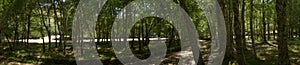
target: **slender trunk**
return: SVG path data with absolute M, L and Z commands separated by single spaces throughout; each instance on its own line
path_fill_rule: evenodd
M 270 33 L 271 35 L 270 30 L 270 19 L 267 19 L 267 40 L 270 40 Z
M 1 29 L 1 26 L 0 28 L 0 36 L 3 37 L 3 33 Z M 0 38 L 0 43 L 2 43 L 3 38 Z
M 143 47 L 145 45 L 145 41 L 144 43 L 145 40 L 144 37 L 145 39 L 144 35 L 145 37 L 144 29 L 146 28 L 143 26 L 147 26 L 145 25 L 145 21 L 142 21 L 142 30 L 141 28 L 142 32 L 141 36 L 142 38 L 142 42 L 141 46 Z M 142 49 L 143 49 L 143 48 L 142 47 Z
M 231 10 L 230 0 L 218 0 L 219 3 L 222 9 L 224 16 L 226 24 L 226 27 L 227 31 L 226 29 L 227 34 L 227 38 L 226 38 L 227 40 L 225 56 L 223 60 L 223 61 L 222 65 L 229 65 L 230 61 L 233 61 L 234 57 L 233 53 L 233 49 L 232 44 L 233 46 L 233 41 L 232 36 L 233 38 L 232 33 L 232 25 L 231 20 L 232 22 L 231 17 L 232 19 L 231 15 L 231 11 L 230 8 Z
M 262 23 L 263 27 L 262 25 L 263 31 L 262 32 L 263 42 L 264 44 L 268 44 L 266 37 L 266 26 L 265 13 L 265 0 L 263 0 L 262 14 Z
M 142 50 L 141 51 L 142 46 L 141 43 L 142 45 L 141 38 L 141 33 L 142 27 L 140 26 L 138 26 L 140 30 L 138 32 L 138 37 L 139 49 L 138 47 L 140 53 Z
M 96 40 L 97 38 L 97 43 L 95 43 L 96 45 L 96 49 L 98 49 L 98 45 L 100 42 L 100 33 L 101 35 L 100 30 L 101 32 L 100 25 L 101 27 L 100 22 L 101 21 L 97 21 L 96 24 L 96 29 L 94 30 L 98 31 L 96 33 L 97 35 Z
M 59 43 L 60 49 L 63 45 L 63 40 L 64 34 L 63 27 L 64 29 L 63 25 L 64 19 L 62 19 L 66 16 L 63 15 L 64 8 L 63 7 L 63 3 L 60 2 L 62 1 L 58 1 L 59 7 L 59 13 L 61 13 L 60 16 L 61 16 L 60 23 L 57 23 L 59 31 L 60 38 L 59 39 Z
M 48 42 L 49 46 L 48 44 L 48 50 L 51 50 L 51 24 L 50 19 L 51 21 L 50 14 L 51 16 L 50 11 L 51 7 L 48 7 L 47 14 L 48 21 L 48 25 L 44 25 L 47 26 L 46 30 L 47 28 L 48 40 L 49 44 Z M 45 23 L 44 22 L 44 24 L 45 24 Z
M 279 30 L 277 30 L 277 26 L 278 26 L 276 21 L 278 20 L 274 19 L 274 20 L 273 24 L 274 22 L 273 29 L 274 29 L 273 32 L 273 39 L 276 40 L 277 33 L 275 32 Z M 275 15 L 274 17 L 276 17 Z
M 100 28 L 101 24 L 100 26 L 100 21 L 97 21 L 96 26 L 97 26 L 95 30 L 97 31 L 97 38 L 96 36 L 97 40 L 97 43 L 95 44 L 100 43 L 101 31 L 100 33 L 101 29 Z
M 45 36 L 43 32 L 43 27 L 41 27 L 41 31 L 42 39 L 43 43 L 42 41 L 43 51 L 44 53 L 46 49 L 45 47 L 45 43 L 44 36 Z
M 64 26 L 63 31 L 64 32 L 63 39 L 63 47 L 64 51 L 64 55 L 65 57 L 67 52 L 66 51 L 67 44 L 66 43 L 68 39 L 67 38 L 68 36 L 67 31 L 68 27 L 67 29 L 68 25 L 69 17 L 67 13 L 66 14 L 66 10 L 68 13 L 68 10 L 67 10 L 62 7 L 64 9 L 63 14 L 64 17 L 63 20 L 64 18 L 63 22 L 64 20 L 63 28 Z
M 300 37 L 300 27 L 298 27 L 298 37 Z M 298 21 L 298 25 L 300 25 L 300 22 L 299 22 Z M 298 17 L 299 19 L 300 17 L 300 16 Z M 300 21 L 300 18 L 299 20 Z
M 134 49 L 134 45 L 135 41 L 134 42 L 135 38 L 136 33 L 135 35 L 136 30 L 134 26 L 132 29 L 133 30 L 132 33 L 133 33 L 131 37 L 132 39 L 132 44 L 130 44 L 131 49 L 135 50 Z
M 287 23 L 289 24 L 287 24 L 289 29 L 287 29 L 288 31 L 287 30 L 288 35 L 288 39 L 293 39 L 293 30 L 294 30 L 293 26 L 293 22 L 289 21 Z
M 256 47 L 254 36 L 253 23 L 253 10 L 254 12 L 253 7 L 254 6 L 253 3 L 255 1 L 251 0 L 250 3 L 250 33 L 251 37 L 250 35 L 251 41 L 252 46 L 251 44 L 252 48 L 253 51 L 254 57 L 258 57 L 256 55 L 257 53 L 256 54 L 256 49 L 255 45 Z
M 148 26 L 147 24 L 145 25 L 149 27 L 146 27 L 146 32 L 145 30 L 146 36 L 145 34 L 146 41 L 145 39 L 145 43 L 147 46 L 150 40 L 149 39 L 149 34 L 151 30 L 151 26 L 150 25 Z M 149 18 L 146 23 L 148 22 L 151 22 L 151 20 L 149 21 Z
M 233 4 L 234 8 L 233 6 L 234 16 L 234 25 L 235 39 L 236 43 L 237 57 L 238 57 L 237 61 L 239 65 L 245 65 L 245 61 L 244 52 L 243 50 L 244 46 L 243 40 L 242 37 L 243 39 L 242 34 L 243 36 L 242 31 L 241 27 L 242 28 L 240 19 L 239 16 L 240 18 L 239 13 L 239 1 L 237 0 L 233 0 Z
M 43 44 L 43 52 L 45 52 L 45 46 L 44 37 L 44 33 L 43 26 L 40 27 L 40 32 L 42 36 Z M 38 7 L 40 8 L 41 20 L 41 24 L 44 24 L 45 20 L 44 21 L 44 16 L 42 7 Z M 38 3 L 39 5 L 39 2 Z
M 55 30 L 54 28 L 55 32 L 55 46 L 57 49 L 58 45 L 57 41 L 58 43 L 57 38 L 57 29 L 59 25 L 58 24 L 58 17 L 56 7 L 58 6 L 54 3 L 53 2 L 54 15 L 55 21 L 54 19 L 55 23 L 54 21 L 55 25 L 54 23 L 55 27 Z M 54 0 L 54 2 L 56 1 L 58 0 Z
M 29 43 L 30 33 L 31 21 L 31 14 L 28 14 L 27 18 L 28 16 L 27 27 L 27 40 L 26 45 L 30 44 Z M 31 11 L 29 12 L 31 13 Z
M 169 49 L 170 47 L 169 52 L 172 52 L 171 45 L 172 47 L 172 43 L 173 45 L 175 40 L 174 39 L 175 36 L 174 35 L 175 30 L 174 32 L 175 29 L 174 26 L 171 28 L 171 34 L 169 38 L 169 42 L 168 47 Z
M 9 43 L 12 42 L 10 40 L 11 35 L 10 37 L 8 34 L 4 33 L 5 36 L 7 40 L 7 44 L 8 42 L 9 44 L 9 47 L 12 52 L 13 48 L 13 44 Z
M 242 0 L 242 4 L 241 8 L 242 6 L 241 13 L 241 27 L 242 27 L 241 31 L 242 37 L 241 39 L 243 43 L 242 46 L 243 44 L 243 48 L 241 49 L 245 50 L 246 44 L 245 46 L 246 41 L 245 36 L 245 29 L 246 31 L 245 26 L 245 13 L 246 1 L 244 0 Z
M 20 30 L 18 29 L 19 28 L 19 22 L 17 20 L 15 20 L 15 29 L 14 32 L 16 33 L 14 34 L 14 44 L 19 44 L 19 33 L 18 30 Z M 16 18 L 17 19 L 17 18 Z
M 42 17 L 42 24 L 46 29 L 47 33 L 50 34 L 48 31 L 49 29 L 45 22 L 44 16 L 43 9 L 41 6 L 40 9 L 41 13 L 40 13 Z M 50 49 L 50 45 L 48 49 L 49 51 Z M 45 36 L 41 36 L 43 37 Z M 45 38 L 43 38 L 43 39 L 44 39 Z M 44 42 L 43 41 L 43 43 L 44 43 Z

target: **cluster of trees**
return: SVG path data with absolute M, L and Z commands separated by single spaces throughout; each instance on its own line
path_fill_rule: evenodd
M 256 47 L 258 43 L 255 42 L 259 42 L 259 44 L 266 44 L 273 46 L 273 44 L 278 45 L 278 64 L 281 65 L 290 65 L 288 45 L 292 44 L 296 44 L 289 42 L 299 38 L 300 30 L 296 28 L 299 28 L 299 19 L 300 21 L 298 14 L 300 14 L 294 11 L 299 11 L 299 8 L 296 7 L 299 6 L 299 1 L 295 0 L 218 0 L 223 11 L 226 22 L 228 35 L 227 48 L 226 55 L 223 64 L 227 64 L 231 62 L 235 62 L 232 60 L 237 60 L 238 65 L 246 65 L 247 63 L 245 59 L 246 55 L 246 49 L 248 44 L 250 44 L 246 42 L 250 41 L 253 53 L 253 58 L 257 58 Z M 274 42 L 267 42 L 269 41 L 276 41 Z M 236 51 L 231 51 L 234 50 Z
M 250 56 L 258 60 L 257 51 L 257 46 L 264 44 L 270 45 L 270 47 L 278 47 L 278 65 L 290 65 L 288 45 L 294 45 L 289 41 L 297 40 L 300 36 L 300 13 L 297 13 L 300 9 L 296 6 L 300 6 L 300 0 L 218 0 L 223 12 L 226 23 L 227 41 L 227 45 L 226 54 L 223 63 L 225 65 L 237 63 L 240 65 L 250 64 L 247 61 L 246 56 Z M 29 41 L 31 39 L 43 39 L 43 52 L 52 51 L 56 48 L 62 49 L 65 52 L 68 40 L 72 40 L 68 37 L 72 35 L 72 24 L 77 6 L 80 0 L 0 0 L 0 43 L 8 43 L 11 50 L 19 46 L 30 46 Z M 178 33 L 172 24 L 161 18 L 153 17 L 148 17 L 141 20 L 132 28 L 130 37 L 133 38 L 138 39 L 138 44 L 131 44 L 131 47 L 136 47 L 141 51 L 149 42 L 149 38 L 157 37 L 164 38 L 168 38 L 168 48 L 172 47 L 172 43 L 179 43 L 179 39 Z M 99 15 L 96 25 L 95 32 L 98 44 L 104 41 L 108 41 L 110 37 L 112 25 L 119 12 L 128 4 L 134 0 L 108 0 Z M 194 0 L 172 0 L 181 6 L 191 17 L 197 28 L 200 38 L 209 40 L 210 36 L 210 32 L 208 23 L 203 11 Z M 51 43 L 52 36 L 56 37 L 55 43 Z M 251 51 L 251 54 L 245 54 Z M 108 44 L 111 42 L 106 42 L 104 43 Z
M 55 39 L 60 39 L 55 41 L 55 47 L 63 47 L 64 49 L 66 38 L 66 36 L 71 35 L 71 28 L 68 26 L 71 26 L 72 16 L 74 13 L 77 3 L 73 1 L 70 1 L 66 2 L 66 0 L 1 0 L 0 8 L 1 12 L 0 17 L 1 17 L 0 22 L 1 20 L 1 29 L 0 33 L 1 37 L 1 41 L 8 43 L 10 43 L 9 45 L 12 49 L 17 45 L 26 45 L 24 46 L 30 45 L 29 43 L 29 39 L 40 39 L 40 37 L 43 41 L 43 50 L 45 53 L 46 49 L 46 39 L 48 40 L 47 42 L 51 42 L 51 35 L 55 35 Z M 48 43 L 48 50 L 51 50 L 52 43 Z M 45 39 L 45 36 L 49 37 Z

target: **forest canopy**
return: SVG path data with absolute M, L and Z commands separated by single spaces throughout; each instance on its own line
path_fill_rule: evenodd
M 220 42 L 226 44 L 225 54 L 221 65 L 300 65 L 300 7 L 300 0 L 216 0 L 217 6 L 219 6 L 222 13 L 216 13 L 224 16 L 218 16 L 224 18 L 224 30 L 226 37 L 226 42 Z M 87 2 L 89 1 L 71 0 L 0 0 L 0 64 L 9 65 L 21 65 L 25 64 L 34 65 L 74 65 L 76 64 L 74 47 L 72 46 L 74 37 L 72 37 L 74 29 L 73 27 L 76 19 L 76 15 L 84 15 L 75 13 L 78 12 L 78 7 L 81 2 Z M 186 55 L 181 53 L 183 48 L 182 49 L 181 45 L 192 42 L 180 42 L 184 40 L 180 35 L 181 32 L 187 32 L 180 29 L 173 24 L 176 20 L 184 23 L 182 25 L 188 24 L 187 21 L 190 20 L 192 24 L 188 26 L 195 27 L 197 34 L 189 33 L 185 35 L 190 36 L 198 36 L 197 40 L 200 47 L 199 59 L 197 65 L 204 65 L 209 64 L 209 58 L 211 53 L 214 40 L 221 40 L 214 38 L 212 33 L 215 32 L 222 35 L 223 33 L 219 33 L 213 30 L 212 25 L 209 21 L 218 19 L 209 19 L 207 13 L 213 13 L 203 9 L 208 8 L 214 9 L 211 6 L 210 0 L 167 0 L 175 3 L 174 7 L 168 7 L 158 4 L 151 4 L 139 3 L 135 4 L 139 6 L 146 6 L 143 8 L 132 8 L 132 10 L 140 10 L 145 9 L 154 10 L 149 6 L 161 6 L 156 9 L 173 9 L 177 5 L 181 7 L 190 18 L 184 21 L 179 17 L 173 16 L 169 16 L 166 18 L 176 17 L 173 21 L 155 16 L 145 17 L 139 20 L 134 20 L 136 22 L 129 31 L 129 46 L 134 56 L 140 59 L 146 59 L 151 56 L 150 48 L 151 44 L 150 41 L 164 40 L 166 48 L 166 55 L 162 61 L 161 65 L 177 65 L 179 61 L 179 57 Z M 112 44 L 113 31 L 112 31 L 114 24 L 119 17 L 129 17 L 129 14 L 122 14 L 124 8 L 135 0 L 111 0 L 107 0 L 98 14 L 94 14 L 89 16 L 97 16 L 95 23 L 93 23 L 94 28 L 94 32 L 90 32 L 95 43 L 95 48 L 98 53 L 99 58 L 104 65 L 120 65 L 122 63 L 117 57 Z M 138 11 L 137 13 L 147 15 L 145 12 Z M 171 15 L 181 15 L 181 13 L 168 14 Z M 203 4 L 208 6 L 199 6 L 199 4 Z M 174 11 L 172 10 L 167 10 L 167 13 Z M 94 7 L 86 7 L 87 10 Z M 152 14 L 156 14 L 160 12 L 152 12 Z M 138 17 L 143 15 L 134 15 Z M 128 22 L 124 22 L 123 24 L 128 24 Z M 136 0 L 137 1 L 144 1 L 142 0 Z M 122 21 L 128 21 L 127 19 Z M 159 2 L 163 1 L 154 1 Z

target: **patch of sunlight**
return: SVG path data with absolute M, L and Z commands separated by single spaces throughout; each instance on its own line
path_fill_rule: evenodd
M 6 65 L 37 65 L 35 64 L 26 63 L 16 62 L 10 62 Z
M 299 50 L 295 49 L 291 49 L 292 52 L 299 53 Z
M 276 50 L 274 48 L 270 47 L 268 48 L 265 49 L 267 50 Z
M 104 55 L 100 55 L 100 58 L 104 60 L 111 59 L 113 59 L 108 56 Z
M 113 58 L 112 56 L 111 61 L 116 60 L 118 59 L 114 57 Z

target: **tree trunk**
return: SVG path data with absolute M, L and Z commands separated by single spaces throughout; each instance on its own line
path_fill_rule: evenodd
M 142 27 L 141 26 L 137 26 L 140 27 L 137 29 L 139 29 L 138 33 L 138 37 L 139 49 L 138 47 L 139 52 L 143 51 L 141 50 L 142 46 L 141 38 L 140 40 L 142 34 L 141 33 Z
M 287 43 L 288 45 L 287 40 L 288 42 L 287 33 L 288 35 L 286 28 L 287 30 L 286 26 L 287 22 L 286 17 L 286 10 L 285 12 L 286 5 L 286 1 L 288 0 L 276 0 L 276 9 L 277 15 L 278 31 L 278 39 L 277 39 L 279 43 L 278 44 L 278 48 L 279 52 L 278 53 L 279 65 L 290 65 L 290 62 L 288 54 L 288 47 Z
M 242 31 L 241 27 L 242 28 L 240 19 L 239 16 L 240 18 L 239 13 L 239 1 L 237 0 L 233 0 L 233 4 L 234 8 L 233 6 L 234 16 L 234 28 L 236 45 L 237 55 L 238 58 L 237 61 L 239 65 L 245 65 L 244 50 L 243 52 L 244 44 L 243 46 L 244 42 L 243 44 L 243 38 L 242 40 L 243 36 Z
M 27 18 L 28 16 L 27 27 L 27 41 L 25 45 L 28 45 L 29 43 L 30 33 L 31 21 L 31 14 L 28 14 Z M 31 11 L 29 12 L 31 13 Z
M 14 44 L 19 44 L 19 34 L 18 29 L 19 31 L 18 27 L 19 29 L 19 23 L 16 19 L 18 18 L 16 16 L 15 21 L 15 28 L 14 33 L 15 31 L 14 38 Z
M 263 0 L 262 14 L 262 23 L 263 27 L 262 25 L 263 31 L 262 32 L 263 42 L 264 44 L 268 44 L 266 37 L 266 26 L 265 13 L 265 0 Z
M 57 49 L 58 45 L 57 41 L 58 43 L 57 38 L 57 28 L 59 25 L 58 26 L 58 21 L 57 8 L 56 10 L 57 7 L 55 3 L 53 3 L 54 15 L 55 21 L 54 19 L 55 23 L 54 21 L 55 25 L 54 23 L 55 27 L 55 30 L 54 28 L 55 32 L 55 46 Z M 54 2 L 56 1 L 58 0 L 54 0 Z
M 48 22 L 48 26 L 46 25 L 44 26 L 47 26 L 46 30 L 47 28 L 48 40 L 49 43 L 47 44 L 49 44 L 48 47 L 49 52 L 51 49 L 51 25 L 50 18 L 51 20 L 50 15 L 51 15 L 50 12 L 51 7 L 48 7 L 47 14 Z M 44 24 L 45 24 L 45 23 L 44 22 Z
M 222 9 L 224 16 L 226 24 L 226 27 L 227 31 L 226 29 L 227 35 L 226 50 L 224 59 L 222 65 L 230 65 L 230 62 L 232 62 L 234 58 L 233 47 L 232 48 L 233 44 L 232 27 L 231 7 L 232 5 L 230 3 L 231 0 L 218 0 Z
M 257 58 L 256 53 L 257 55 L 256 51 L 256 47 L 254 46 L 256 46 L 254 36 L 253 23 L 253 10 L 254 12 L 253 7 L 254 6 L 253 3 L 255 1 L 251 0 L 250 3 L 250 35 L 252 47 L 253 53 L 255 58 L 256 56 Z
M 40 32 L 42 36 L 43 44 L 43 52 L 45 52 L 45 46 L 44 37 L 44 33 L 43 26 L 40 27 Z M 41 22 L 41 25 L 43 25 L 45 21 L 44 18 L 43 10 L 42 7 L 38 7 L 40 8 Z M 40 2 L 36 3 L 39 4 L 39 3 Z
M 243 47 L 242 50 L 245 50 L 246 44 L 245 46 L 246 41 L 245 36 L 245 29 L 246 31 L 245 26 L 245 6 L 246 8 L 245 4 L 246 6 L 246 1 L 244 0 L 242 0 L 242 4 L 241 8 L 242 6 L 241 13 L 241 26 L 242 30 L 241 28 L 242 39 L 241 37 L 243 44 L 242 43 Z

